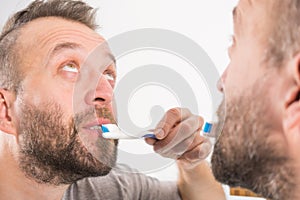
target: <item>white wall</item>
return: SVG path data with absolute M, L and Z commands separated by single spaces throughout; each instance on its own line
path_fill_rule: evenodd
M 232 32 L 232 20 L 231 11 L 238 0 L 228 0 L 224 1 L 216 0 L 191 0 L 187 1 L 177 0 L 89 0 L 88 2 L 95 7 L 99 7 L 98 20 L 102 28 L 98 32 L 108 39 L 109 39 L 122 33 L 141 28 L 159 28 L 171 30 L 184 35 L 190 38 L 202 47 L 208 54 L 221 74 L 228 62 L 227 49 L 230 43 L 230 36 Z M 149 112 L 153 106 L 146 96 L 151 93 L 160 90 L 161 95 L 165 101 L 161 100 L 155 103 L 163 104 L 162 108 L 177 106 L 176 101 L 168 91 L 153 86 L 145 88 L 132 94 L 131 102 L 126 102 L 129 109 L 130 116 L 137 125 L 143 127 L 148 125 L 151 121 Z M 128 71 L 145 64 L 154 64 L 173 65 L 176 61 L 179 72 L 180 70 L 179 61 L 165 53 L 153 51 L 148 51 L 138 52 L 126 56 L 120 59 L 118 67 L 120 77 L 123 77 Z M 20 0 L 14 0 L 10 1 L 1 1 L 0 25 L 3 25 L 8 16 L 15 11 L 27 4 L 30 1 Z M 143 144 L 143 141 L 131 141 L 121 143 L 120 148 L 126 152 L 135 153 L 144 154 L 151 152 L 151 149 Z M 203 101 L 199 114 L 207 116 L 210 110 L 206 110 L 210 102 L 209 96 L 205 94 L 203 86 L 194 85 L 193 88 L 197 97 Z M 161 179 L 170 180 L 176 179 L 176 167 L 173 165 L 164 169 L 151 174 Z M 179 73 L 184 74 L 184 70 Z
M 98 17 L 101 28 L 100 33 L 107 38 L 112 37 L 123 32 L 141 28 L 160 28 L 173 30 L 188 36 L 202 46 L 213 60 L 220 72 L 223 71 L 228 61 L 226 50 L 229 43 L 232 28 L 231 11 L 237 0 L 228 0 L 224 1 L 214 0 L 191 0 L 187 1 L 177 0 L 153 0 L 149 1 L 143 0 L 87 0 L 92 5 L 99 8 Z M 2 27 L 9 15 L 26 5 L 30 0 L 11 0 L 9 1 L 1 1 L 0 26 Z

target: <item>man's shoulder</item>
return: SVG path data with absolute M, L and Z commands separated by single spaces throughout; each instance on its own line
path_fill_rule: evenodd
M 72 184 L 68 189 L 65 194 L 65 199 L 79 199 L 77 198 L 84 199 L 108 199 L 106 198 L 113 199 L 112 195 L 122 196 L 123 191 L 123 187 L 127 185 L 134 185 L 135 179 L 132 175 L 133 173 L 137 173 L 137 171 L 128 166 L 123 164 L 119 164 L 112 169 L 109 174 L 104 176 L 94 177 L 90 177 L 82 179 Z M 106 197 L 107 194 L 110 194 L 111 196 Z

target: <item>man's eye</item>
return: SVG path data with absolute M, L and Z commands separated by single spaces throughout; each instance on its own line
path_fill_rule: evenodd
M 108 80 L 110 81 L 114 81 L 115 79 L 114 75 L 109 73 L 105 74 L 104 73 L 104 77 Z
M 76 65 L 72 63 L 67 63 L 69 64 L 65 64 L 62 69 L 63 70 L 69 72 L 78 73 L 79 71 L 79 70 Z

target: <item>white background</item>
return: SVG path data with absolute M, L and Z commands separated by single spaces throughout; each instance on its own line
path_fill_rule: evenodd
M 93 6 L 99 8 L 98 15 L 98 22 L 101 26 L 99 33 L 108 39 L 119 34 L 141 28 L 160 28 L 175 31 L 188 37 L 200 45 L 208 54 L 221 74 L 228 63 L 227 49 L 230 44 L 230 36 L 232 33 L 232 17 L 231 12 L 238 0 L 228 0 L 224 1 L 216 0 L 190 0 L 186 1 L 178 0 L 100 0 L 89 0 L 88 2 Z M 164 91 L 160 88 L 154 87 L 148 87 L 134 93 L 129 106 L 130 115 L 137 125 L 144 126 L 149 124 L 149 112 L 152 106 L 150 102 L 145 102 L 145 95 L 159 90 L 165 101 L 160 103 L 166 108 L 177 106 L 176 101 L 168 91 Z M 156 64 L 173 65 L 172 58 L 167 55 L 158 55 L 157 52 L 140 52 L 133 55 L 130 55 L 119 62 L 118 68 L 120 77 L 130 69 L 146 64 Z M 13 0 L 11 1 L 2 1 L 0 4 L 1 8 L 0 17 L 0 25 L 2 26 L 10 14 L 24 7 L 30 1 L 20 0 Z M 152 151 L 142 143 L 143 141 L 122 142 L 120 148 L 133 153 L 144 153 Z M 173 166 L 152 174 L 150 174 L 164 180 L 175 180 L 177 175 L 176 168 L 173 164 Z M 196 85 L 193 88 L 200 99 L 204 100 L 204 105 L 210 105 L 209 97 L 202 86 Z M 207 110 L 207 106 L 202 106 L 200 114 L 207 117 L 211 111 Z

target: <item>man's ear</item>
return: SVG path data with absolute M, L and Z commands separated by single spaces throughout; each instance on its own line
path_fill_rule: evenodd
M 16 135 L 16 129 L 11 116 L 12 112 L 12 104 L 15 98 L 15 95 L 11 92 L 4 89 L 0 89 L 0 131 L 10 134 Z
M 300 99 L 300 52 L 293 57 L 290 62 L 288 62 L 287 66 L 282 66 L 282 69 L 280 70 L 286 71 L 282 73 L 284 77 L 286 86 L 285 89 L 285 105 L 286 109 L 294 103 L 297 103 Z
M 300 52 L 288 63 L 288 66 L 283 66 L 286 67 L 287 77 L 287 87 L 285 99 L 285 105 L 283 117 L 283 126 L 285 137 L 288 143 L 290 151 L 294 152 L 294 156 L 298 157 L 299 152 L 300 140 Z

